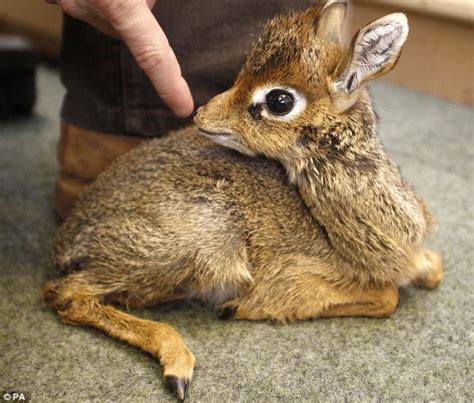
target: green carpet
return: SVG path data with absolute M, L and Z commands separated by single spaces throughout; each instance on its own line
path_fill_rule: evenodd
M 381 136 L 406 176 L 429 202 L 437 218 L 436 230 L 430 240 L 431 247 L 444 255 L 446 276 L 440 288 L 431 292 L 412 288 L 402 291 L 400 305 L 392 317 L 384 320 L 355 318 L 314 320 L 285 325 L 267 323 L 227 322 L 218 320 L 214 312 L 203 307 L 186 305 L 168 305 L 134 312 L 139 316 L 171 324 L 180 331 L 197 360 L 189 402 L 390 401 L 470 401 L 474 399 L 472 366 L 474 361 L 473 343 L 474 303 L 472 289 L 473 243 L 473 112 L 470 108 L 383 83 L 375 83 L 372 88 L 379 115 Z M 58 224 L 53 211 L 53 189 L 57 168 L 55 153 L 59 125 L 58 112 L 63 92 L 56 71 L 41 67 L 38 77 L 39 100 L 33 117 L 0 124 L 0 291 L 0 391 L 22 391 L 34 401 L 82 402 L 87 401 L 175 401 L 164 389 L 160 365 L 149 356 L 93 330 L 61 325 L 53 313 L 43 307 L 39 288 L 48 274 L 51 239 Z

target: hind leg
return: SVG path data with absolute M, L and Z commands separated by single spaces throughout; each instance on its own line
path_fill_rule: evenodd
M 185 345 L 179 333 L 171 327 L 165 324 L 137 318 L 121 311 L 112 306 L 103 304 L 104 289 L 87 278 L 87 273 L 81 272 L 47 282 L 43 289 L 45 301 L 56 310 L 63 322 L 73 325 L 82 325 L 91 326 L 99 329 L 111 336 L 126 342 L 151 354 L 159 360 L 164 369 L 165 383 L 168 389 L 183 400 L 193 373 L 194 357 Z
M 430 250 L 426 249 L 423 253 L 423 257 L 418 263 L 419 275 L 413 282 L 414 285 L 430 290 L 434 289 L 439 285 L 442 280 L 444 275 L 442 258 L 436 253 Z

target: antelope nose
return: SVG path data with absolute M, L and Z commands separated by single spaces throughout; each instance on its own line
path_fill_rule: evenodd
M 198 126 L 200 126 L 201 123 L 202 125 L 202 119 L 203 111 L 205 107 L 203 106 L 202 106 L 198 108 L 195 115 L 193 119 L 194 123 Z

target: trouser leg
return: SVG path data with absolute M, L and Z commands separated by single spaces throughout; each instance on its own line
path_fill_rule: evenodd
M 158 97 L 146 76 L 137 65 L 123 42 L 101 33 L 82 22 L 66 16 L 64 22 L 64 33 L 61 60 L 61 75 L 66 91 L 62 112 L 63 121 L 86 129 L 103 132 L 147 136 L 158 136 L 184 125 L 190 121 L 175 117 Z M 307 0 L 159 0 L 153 10 L 179 60 L 183 75 L 189 84 L 197 106 L 201 105 L 218 93 L 230 87 L 245 58 L 245 53 L 257 37 L 264 21 L 277 14 L 292 8 L 304 8 L 314 1 Z

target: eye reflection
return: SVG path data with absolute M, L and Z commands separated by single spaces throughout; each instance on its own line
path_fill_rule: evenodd
M 280 89 L 275 89 L 266 94 L 266 104 L 268 109 L 272 114 L 280 116 L 289 113 L 293 109 L 294 105 L 294 98 L 292 94 L 287 91 Z

